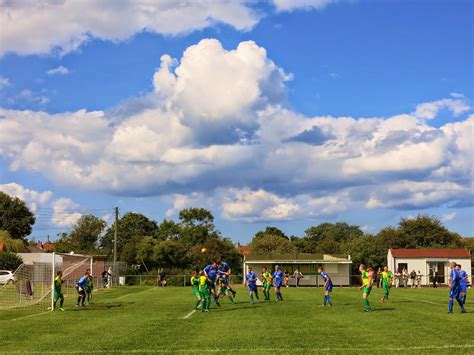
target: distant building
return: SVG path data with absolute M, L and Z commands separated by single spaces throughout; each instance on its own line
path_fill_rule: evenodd
M 438 283 L 445 284 L 448 282 L 449 268 L 449 262 L 454 261 L 460 264 L 470 275 L 472 269 L 471 258 L 471 254 L 470 250 L 462 248 L 438 248 L 428 249 L 389 249 L 387 257 L 387 265 L 394 272 L 406 269 L 410 272 L 414 270 L 423 274 L 422 281 L 422 285 L 428 285 L 431 281 L 430 277 L 436 273 L 438 274 Z
M 300 281 L 300 286 L 321 286 L 324 282 L 317 272 L 318 266 L 323 266 L 331 277 L 334 284 L 344 286 L 351 284 L 350 273 L 352 261 L 350 256 L 333 256 L 324 254 L 313 254 L 300 253 L 296 254 L 276 255 L 275 254 L 263 255 L 254 255 L 250 254 L 244 255 L 243 269 L 245 273 L 249 265 L 259 278 L 258 284 L 261 285 L 260 275 L 261 271 L 264 266 L 270 270 L 274 270 L 275 265 L 279 265 L 284 272 L 286 268 L 291 276 L 297 268 L 305 276 Z M 290 285 L 295 285 L 296 279 L 290 278 Z

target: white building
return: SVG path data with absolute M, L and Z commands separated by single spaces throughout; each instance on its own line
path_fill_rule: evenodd
M 296 254 L 291 255 L 249 255 L 244 257 L 243 268 L 245 274 L 248 267 L 251 267 L 259 279 L 257 282 L 261 286 L 261 271 L 264 266 L 270 271 L 275 271 L 275 265 L 279 265 L 282 271 L 287 270 L 291 277 L 297 268 L 305 276 L 300 281 L 300 286 L 315 286 L 324 285 L 322 279 L 317 273 L 318 266 L 323 266 L 325 270 L 330 276 L 334 285 L 340 286 L 345 286 L 350 285 L 350 271 L 352 262 L 350 256 L 343 257 L 318 254 Z M 290 278 L 290 285 L 296 285 L 296 278 Z
M 427 286 L 430 282 L 430 277 L 438 272 L 438 282 L 442 284 L 446 284 L 448 280 L 450 262 L 454 261 L 461 266 L 471 276 L 472 265 L 471 264 L 471 252 L 467 249 L 458 249 L 445 248 L 441 249 L 389 249 L 387 257 L 387 266 L 394 272 L 400 272 L 405 268 L 409 273 L 414 270 L 418 273 L 419 270 L 422 274 L 422 284 Z

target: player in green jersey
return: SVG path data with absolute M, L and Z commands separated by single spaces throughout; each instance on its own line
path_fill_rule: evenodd
M 359 270 L 361 273 L 362 285 L 359 289 L 363 289 L 363 298 L 364 302 L 365 312 L 368 312 L 372 310 L 370 306 L 368 298 L 370 294 L 372 289 L 373 279 L 373 273 L 371 273 L 369 268 L 369 271 L 366 270 L 366 266 L 362 263 L 359 268 Z
M 263 282 L 263 287 L 264 299 L 266 300 L 270 300 L 270 293 L 272 285 L 272 276 L 271 272 L 268 271 L 266 267 L 262 267 L 262 271 L 261 274 Z
M 192 287 L 192 291 L 196 298 L 196 302 L 194 308 L 194 309 L 198 309 L 200 304 L 202 300 L 201 294 L 199 288 L 200 283 L 200 279 L 198 271 L 194 270 L 192 274 L 191 279 L 190 279 Z
M 202 299 L 203 304 L 202 305 L 202 311 L 205 312 L 209 312 L 210 302 L 211 293 L 210 289 L 210 285 L 211 281 L 208 278 L 204 273 L 205 272 L 201 272 L 199 285 L 199 289 Z
M 58 271 L 54 280 L 54 309 L 56 309 L 56 304 L 59 298 L 60 304 L 59 309 L 60 311 L 64 311 L 63 305 L 64 301 L 64 296 L 62 292 L 62 282 L 63 284 L 62 275 L 62 271 Z
M 87 299 L 87 304 L 91 304 L 92 302 L 92 294 L 94 286 L 94 279 L 91 273 L 91 271 L 92 270 L 88 269 L 85 271 L 89 273 L 88 281 L 88 285 L 85 290 L 86 291 Z
M 393 279 L 393 273 L 389 270 L 387 266 L 384 266 L 384 270 L 381 274 L 382 282 L 382 286 L 384 294 L 382 298 L 381 299 L 381 303 L 388 302 L 389 302 L 389 294 L 391 287 Z
M 229 285 L 229 283 L 226 275 L 218 272 L 217 283 L 217 296 L 218 298 L 226 296 L 228 297 L 232 304 L 236 303 L 234 301 L 232 290 Z

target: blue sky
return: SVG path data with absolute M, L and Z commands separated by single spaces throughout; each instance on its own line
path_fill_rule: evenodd
M 175 218 L 180 207 L 203 206 L 215 212 L 217 228 L 234 240 L 248 241 L 254 232 L 271 223 L 289 234 L 302 235 L 305 229 L 320 222 L 346 220 L 374 233 L 384 226 L 396 224 L 400 218 L 428 212 L 441 218 L 449 228 L 466 236 L 474 235 L 472 198 L 473 58 L 472 2 L 468 1 L 340 1 L 309 0 L 289 2 L 282 0 L 267 3 L 211 2 L 195 9 L 192 2 L 168 12 L 169 7 L 156 5 L 154 16 L 138 21 L 141 9 L 129 3 L 130 9 L 107 8 L 113 16 L 107 24 L 87 16 L 98 9 L 79 9 L 67 4 L 31 9 L 1 34 L 0 61 L 0 189 L 28 200 L 41 217 L 33 235 L 40 239 L 66 229 L 78 215 L 92 209 L 109 209 L 118 205 L 122 213 L 129 210 L 142 212 L 156 219 Z M 2 16 L 20 11 L 15 5 L 3 5 Z M 123 30 L 124 10 L 131 25 Z

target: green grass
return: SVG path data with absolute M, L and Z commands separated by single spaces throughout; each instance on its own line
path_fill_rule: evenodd
M 46 352 L 110 353 L 115 352 L 166 352 L 201 353 L 212 352 L 235 353 L 344 353 L 400 353 L 407 354 L 434 353 L 445 354 L 474 353 L 474 313 L 460 314 L 459 307 L 455 308 L 455 314 L 447 315 L 447 289 L 392 289 L 391 295 L 393 303 L 381 305 L 378 301 L 382 291 L 375 288 L 370 298 L 375 312 L 364 313 L 359 289 L 335 288 L 332 297 L 335 307 L 322 307 L 322 289 L 311 288 L 283 289 L 284 302 L 258 302 L 254 305 L 249 304 L 247 293 L 243 288 L 238 288 L 237 304 L 233 305 L 224 299 L 220 310 L 213 307 L 209 313 L 196 312 L 184 319 L 192 310 L 194 299 L 190 288 L 155 288 L 134 286 L 100 291 L 94 295 L 94 304 L 82 309 L 75 309 L 73 296 L 66 298 L 66 312 L 56 311 L 30 317 L 27 311 L 0 312 L 0 352 Z M 474 312 L 474 304 L 468 295 L 467 309 Z

